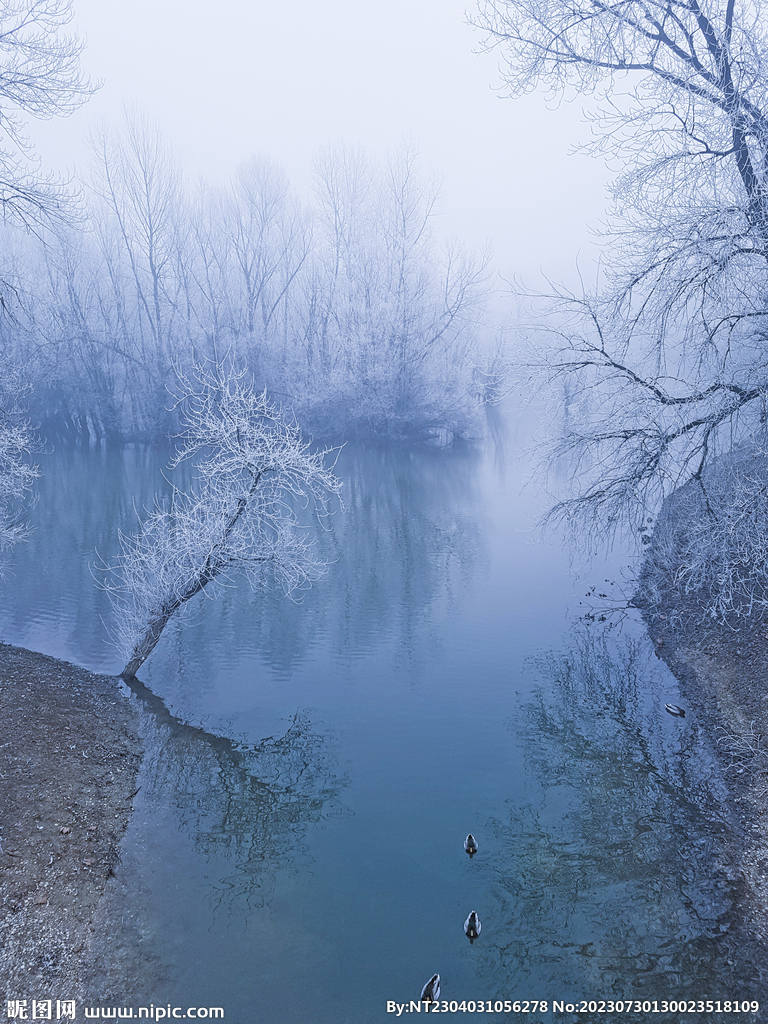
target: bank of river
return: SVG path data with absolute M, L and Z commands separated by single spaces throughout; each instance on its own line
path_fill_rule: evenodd
M 27 1000 L 31 1018 L 31 1000 L 51 1000 L 55 1000 L 80 999 L 89 992 L 89 978 L 104 972 L 105 938 L 112 932 L 110 920 L 103 919 L 102 904 L 106 889 L 120 874 L 119 844 L 129 821 L 142 749 L 136 726 L 136 716 L 117 678 L 94 674 L 65 662 L 3 643 L 0 647 L 0 900 L 0 999 Z M 120 988 L 121 966 L 112 949 L 109 972 Z
M 750 948 L 756 943 L 758 950 L 768 950 L 768 619 L 750 619 L 737 629 L 705 620 L 701 609 L 693 599 L 684 605 L 677 594 L 644 616 L 657 653 L 678 679 L 688 704 L 688 716 L 696 719 L 712 734 L 728 790 L 727 819 L 731 822 L 734 863 L 740 877 L 734 921 L 735 928 Z M 768 980 L 768 969 L 760 965 L 761 956 L 750 968 L 759 974 L 761 981 Z

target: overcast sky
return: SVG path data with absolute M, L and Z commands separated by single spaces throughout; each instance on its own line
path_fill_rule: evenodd
M 45 164 L 78 171 L 87 165 L 86 137 L 90 126 L 101 119 L 119 125 L 124 103 L 134 104 L 152 115 L 192 176 L 226 179 L 240 161 L 254 153 L 264 153 L 284 166 L 298 189 L 307 195 L 313 156 L 322 146 L 343 141 L 381 155 L 405 139 L 415 144 L 425 168 L 443 180 L 442 228 L 474 245 L 491 240 L 497 269 L 506 277 L 523 275 L 528 283 L 541 284 L 540 271 L 573 282 L 577 255 L 585 272 L 596 254 L 587 227 L 599 228 L 606 205 L 607 172 L 600 162 L 569 150 L 590 132 L 576 103 L 549 110 L 539 94 L 516 100 L 499 99 L 498 57 L 476 54 L 479 35 L 465 23 L 466 0 L 85 0 L 75 0 L 75 28 L 88 39 L 83 61 L 87 73 L 103 81 L 102 89 L 72 118 L 29 126 Z

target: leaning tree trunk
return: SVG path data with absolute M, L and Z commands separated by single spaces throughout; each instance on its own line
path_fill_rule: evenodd
M 248 500 L 255 491 L 262 475 L 260 471 L 254 478 L 247 498 L 239 498 L 236 508 L 225 527 L 220 541 L 216 544 L 199 571 L 183 591 L 174 593 L 150 614 L 144 631 L 134 646 L 130 658 L 120 675 L 125 679 L 133 679 L 138 670 L 157 644 L 166 625 L 176 610 L 201 591 L 221 573 L 227 561 L 226 552 L 226 544 L 233 529 L 247 507 Z
M 150 618 L 144 632 L 133 648 L 130 659 L 120 674 L 122 678 L 127 680 L 135 677 L 137 671 L 152 651 L 158 642 L 166 624 L 182 602 L 178 601 L 162 605 Z
M 156 646 L 165 627 L 175 611 L 202 590 L 209 583 L 219 575 L 223 567 L 222 559 L 215 557 L 212 553 L 201 570 L 184 591 L 169 598 L 150 614 L 144 631 L 134 646 L 129 660 L 120 675 L 125 679 L 134 678 L 137 671 Z

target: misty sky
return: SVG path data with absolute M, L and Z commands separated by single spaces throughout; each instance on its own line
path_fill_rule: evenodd
M 75 28 L 88 39 L 83 63 L 88 74 L 103 81 L 102 90 L 70 119 L 29 125 L 44 165 L 83 171 L 89 158 L 85 142 L 90 126 L 102 119 L 118 126 L 125 103 L 140 107 L 155 119 L 191 177 L 227 178 L 238 162 L 254 153 L 263 153 L 285 166 L 298 189 L 307 194 L 314 153 L 327 144 L 343 142 L 380 154 L 406 140 L 416 144 L 424 168 L 443 180 L 443 228 L 474 245 L 491 240 L 497 269 L 506 277 L 523 276 L 528 284 L 541 285 L 540 271 L 574 282 L 576 257 L 586 273 L 596 254 L 587 227 L 598 228 L 606 206 L 604 165 L 586 155 L 568 155 L 573 145 L 590 132 L 576 103 L 549 110 L 540 94 L 513 101 L 498 99 L 497 57 L 475 55 L 480 36 L 465 23 L 466 0 L 294 0 L 290 3 L 258 0 L 75 0 Z

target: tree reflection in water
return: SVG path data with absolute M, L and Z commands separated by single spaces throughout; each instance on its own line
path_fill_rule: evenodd
M 130 685 L 144 707 L 142 729 L 145 751 L 142 779 L 149 796 L 172 808 L 180 830 L 190 836 L 196 850 L 215 866 L 217 876 L 211 884 L 211 908 L 240 913 L 267 905 L 277 875 L 307 857 L 303 839 L 307 826 L 344 813 L 338 798 L 348 779 L 338 773 L 335 758 L 329 748 L 329 734 L 317 731 L 306 712 L 294 713 L 281 735 L 265 738 L 256 744 L 242 745 L 181 722 L 170 713 L 161 699 L 135 679 Z
M 509 820 L 489 822 L 497 846 L 488 881 L 497 905 L 483 917 L 498 921 L 492 932 L 488 927 L 482 974 L 534 992 L 533 983 L 562 983 L 570 998 L 692 998 L 705 990 L 744 993 L 743 998 L 757 998 L 747 951 L 730 937 L 735 890 L 731 824 L 724 819 L 712 741 L 692 716 L 684 722 L 666 717 L 647 643 L 580 626 L 566 654 L 550 654 L 534 662 L 543 683 L 508 725 L 519 743 L 526 767 Z
M 466 448 L 453 452 L 344 449 L 335 470 L 342 479 L 345 513 L 332 516 L 322 526 L 307 520 L 307 532 L 319 557 L 329 563 L 326 577 L 293 601 L 269 591 L 252 593 L 246 585 L 225 592 L 215 604 L 202 597 L 191 603 L 186 619 L 171 624 L 141 674 L 165 694 L 172 694 L 174 704 L 189 702 L 190 716 L 198 710 L 190 696 L 225 670 L 236 670 L 240 658 L 266 666 L 276 678 L 288 678 L 313 657 L 318 644 L 328 644 L 339 664 L 348 664 L 391 641 L 415 660 L 421 655 L 423 623 L 458 601 L 488 560 L 484 520 L 476 502 L 482 460 L 477 451 Z M 419 671 L 414 661 L 408 668 L 415 677 Z

